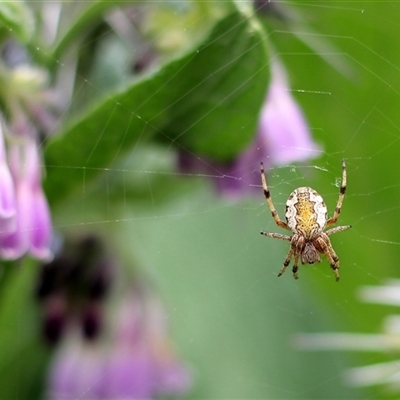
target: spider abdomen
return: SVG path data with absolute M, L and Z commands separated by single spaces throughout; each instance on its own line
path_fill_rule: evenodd
M 327 208 L 321 196 L 313 189 L 309 187 L 301 187 L 294 190 L 290 195 L 286 203 L 286 213 L 285 213 L 287 224 L 292 231 L 292 232 L 300 234 L 309 240 L 313 238 L 325 229 L 327 218 Z

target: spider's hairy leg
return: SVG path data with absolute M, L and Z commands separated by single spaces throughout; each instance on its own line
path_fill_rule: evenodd
M 338 201 L 334 212 L 334 215 L 327 221 L 326 226 L 328 226 L 332 225 L 336 223 L 339 217 L 341 210 L 346 190 L 347 186 L 347 176 L 345 160 L 343 158 L 342 163 L 342 177 L 341 184 Z
M 287 256 L 283 264 L 283 266 L 281 270 L 279 271 L 278 276 L 279 277 L 284 273 L 290 263 L 291 259 L 293 255 L 294 251 L 293 247 L 291 247 Z
M 298 264 L 300 256 L 300 255 L 298 252 L 295 256 L 295 258 L 292 270 L 293 274 L 293 277 L 296 279 L 298 279 Z
M 325 253 L 334 272 L 336 279 L 336 281 L 338 281 L 340 277 L 339 272 L 339 259 L 334 250 L 332 249 L 334 248 L 328 248 L 326 253 Z
M 330 235 L 346 230 L 351 228 L 353 226 L 349 225 L 345 225 L 347 226 L 338 226 L 330 229 L 325 232 L 325 234 L 329 236 Z
M 339 258 L 333 248 L 328 237 L 325 232 L 326 237 L 322 237 L 322 236 L 317 239 L 317 246 L 318 250 L 324 254 L 327 258 L 330 265 L 334 272 L 336 279 L 337 282 L 340 278 L 339 273 Z
M 263 162 L 261 162 L 260 165 L 261 177 L 262 185 L 267 204 L 271 212 L 271 214 L 275 221 L 277 225 L 285 229 L 290 230 L 288 226 L 285 222 L 281 220 L 276 210 L 272 200 L 265 175 L 265 172 Z
M 284 235 L 277 233 L 272 233 L 261 231 L 261 235 L 267 236 L 273 238 L 284 240 L 291 241 L 291 237 L 290 236 Z

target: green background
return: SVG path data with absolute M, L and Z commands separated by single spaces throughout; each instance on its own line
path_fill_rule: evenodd
M 323 352 L 309 352 L 295 348 L 292 335 L 304 332 L 380 332 L 383 317 L 398 310 L 362 303 L 356 298 L 359 286 L 383 284 L 387 277 L 399 277 L 400 235 L 399 231 L 400 79 L 400 4 L 396 2 L 306 2 L 282 3 L 293 13 L 285 23 L 248 14 L 247 4 L 230 3 L 217 18 L 202 10 L 197 22 L 208 26 L 182 54 L 174 54 L 156 70 L 132 82 L 127 80 L 108 88 L 104 78 L 112 73 L 101 63 L 86 75 L 102 95 L 90 101 L 78 98 L 82 105 L 60 128 L 60 136 L 49 143 L 45 151 L 46 176 L 45 187 L 52 208 L 55 228 L 71 234 L 92 230 L 102 232 L 119 255 L 127 274 L 138 269 L 148 275 L 168 308 L 172 335 L 179 353 L 191 366 L 195 384 L 187 398 L 252 398 L 283 399 L 396 398 L 381 387 L 360 391 L 343 386 L 344 369 L 392 359 L 398 354 Z M 325 260 L 318 265 L 300 267 L 299 280 L 295 281 L 289 272 L 280 278 L 276 277 L 288 249 L 288 244 L 260 236 L 259 230 L 278 232 L 260 191 L 259 196 L 233 203 L 216 196 L 211 180 L 193 175 L 178 175 L 173 165 L 176 147 L 221 160 L 238 153 L 252 139 L 268 82 L 270 54 L 277 54 L 287 69 L 293 93 L 306 114 L 313 136 L 323 149 L 321 157 L 302 166 L 273 167 L 268 173 L 274 202 L 282 217 L 286 196 L 296 187 L 307 185 L 319 191 L 332 212 L 337 199 L 342 157 L 347 161 L 348 189 L 339 223 L 353 225 L 353 229 L 331 237 L 341 261 L 341 280 L 337 283 Z M 37 268 L 33 261 L 15 265 L 5 265 L 0 285 L 0 365 L 1 399 L 39 399 L 51 350 L 41 344 L 38 307 L 31 299 Z M 77 22 L 54 49 L 43 50 L 37 60 L 51 71 L 51 52 L 61 58 L 63 48 L 85 31 Z M 90 27 L 110 5 L 95 1 L 92 10 L 82 14 L 82 26 Z M 209 78 L 220 67 L 226 72 Z M 228 35 L 234 44 L 223 47 Z M 19 33 L 24 41 L 29 30 Z

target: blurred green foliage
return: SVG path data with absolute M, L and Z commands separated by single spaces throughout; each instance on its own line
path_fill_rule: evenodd
M 127 270 L 142 269 L 152 277 L 170 309 L 173 331 L 180 354 L 192 365 L 196 384 L 189 398 L 255 398 L 278 399 L 361 398 L 363 393 L 344 387 L 342 377 L 345 367 L 385 360 L 385 355 L 348 355 L 341 353 L 309 353 L 296 349 L 290 339 L 297 332 L 342 331 L 370 332 L 379 330 L 382 316 L 391 309 L 358 303 L 356 295 L 358 286 L 381 283 L 386 277 L 397 277 L 400 253 L 398 159 L 400 148 L 399 78 L 400 58 L 398 21 L 400 5 L 394 2 L 299 2 L 288 4 L 288 21 L 277 21 L 274 17 L 250 15 L 234 2 L 204 11 L 202 2 L 186 2 L 190 18 L 181 17 L 181 55 L 174 46 L 172 54 L 165 54 L 162 63 L 145 75 L 123 81 L 90 97 L 60 128 L 59 133 L 45 148 L 46 192 L 53 207 L 55 228 L 67 232 L 98 230 L 108 237 Z M 259 230 L 277 231 L 262 197 L 233 204 L 213 196 L 213 188 L 203 177 L 176 175 L 174 149 L 181 146 L 203 157 L 226 159 L 239 153 L 253 137 L 269 77 L 269 57 L 276 53 L 288 69 L 294 94 L 305 112 L 314 136 L 324 149 L 321 158 L 303 167 L 272 168 L 268 175 L 276 206 L 282 215 L 287 196 L 297 186 L 310 185 L 323 195 L 330 211 L 336 204 L 341 157 L 346 159 L 348 170 L 348 188 L 340 223 L 353 225 L 353 229 L 331 238 L 341 261 L 341 280 L 337 284 L 325 260 L 321 265 L 300 267 L 300 279 L 294 282 L 289 271 L 278 280 L 276 276 L 288 249 L 287 244 L 260 237 Z M 27 262 L 19 267 L 5 265 L 0 290 L 0 375 L 2 379 L 0 399 L 39 399 L 43 390 L 49 350 L 40 344 L 38 311 L 32 297 L 36 266 Z M 64 31 L 53 47 L 31 56 L 53 71 L 73 44 L 81 44 L 82 37 L 98 28 L 104 12 L 117 3 L 93 1 L 84 8 L 73 10 L 64 23 Z M 28 23 L 32 15 L 31 2 L 21 3 L 13 10 L 5 3 L 0 5 L 0 21 L 20 40 L 32 49 L 37 47 Z M 170 2 L 171 10 L 162 9 L 163 21 L 172 20 L 176 30 L 175 2 Z M 391 394 L 377 387 L 368 394 L 369 398 L 391 398 Z M 86 89 L 95 79 L 93 69 L 87 68 L 88 76 L 78 77 Z M 195 33 L 189 45 L 184 22 L 192 30 L 195 21 Z M 149 34 L 154 43 L 162 39 L 152 25 Z M 99 44 L 108 34 L 94 35 Z M 97 75 L 108 68 L 96 65 Z M 94 60 L 97 51 L 94 45 L 90 54 Z
M 82 170 L 85 174 L 85 181 L 89 182 L 112 163 L 116 163 L 140 141 L 146 141 L 156 134 L 162 141 L 175 142 L 189 150 L 204 156 L 211 156 L 217 159 L 230 159 L 249 143 L 256 129 L 260 105 L 263 101 L 268 79 L 266 47 L 261 33 L 250 28 L 248 20 L 236 12 L 222 20 L 202 45 L 188 54 L 163 66 L 158 72 L 147 78 L 133 83 L 90 110 L 49 145 L 46 152 L 46 162 L 50 165 L 46 185 L 51 202 L 63 198 L 77 187 L 81 188 Z M 63 159 L 69 159 L 69 174 L 65 174 Z M 231 53 L 223 52 L 224 48 L 232 48 Z

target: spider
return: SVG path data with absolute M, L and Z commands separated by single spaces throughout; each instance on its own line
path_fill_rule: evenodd
M 294 257 L 294 262 L 292 270 L 294 278 L 298 280 L 298 268 L 299 258 L 303 264 L 308 263 L 321 262 L 320 253 L 325 255 L 335 275 L 337 282 L 339 279 L 339 259 L 331 244 L 329 237 L 331 235 L 351 228 L 351 225 L 339 226 L 323 231 L 328 227 L 336 223 L 339 217 L 346 189 L 346 168 L 345 161 L 342 159 L 342 177 L 340 190 L 338 200 L 333 216 L 328 219 L 327 208 L 322 198 L 316 191 L 309 187 L 300 187 L 296 189 L 290 194 L 286 204 L 285 216 L 287 223 L 281 220 L 274 206 L 266 180 L 263 163 L 260 163 L 262 185 L 267 204 L 277 225 L 284 229 L 292 231 L 293 235 L 290 236 L 277 233 L 261 232 L 262 235 L 278 239 L 285 240 L 290 242 L 290 248 L 282 267 L 278 275 L 281 276 L 285 271 L 289 265 L 292 258 Z

